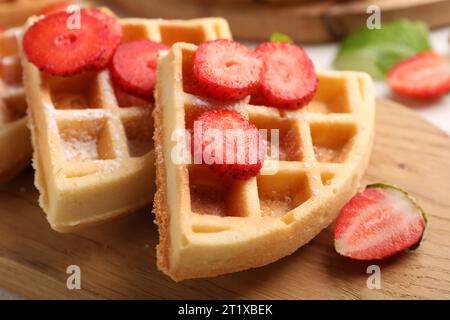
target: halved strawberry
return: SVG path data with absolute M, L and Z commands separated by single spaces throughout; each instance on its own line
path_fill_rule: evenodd
M 415 98 L 432 99 L 440 97 L 450 91 L 450 62 L 443 57 L 433 52 L 427 52 L 418 54 L 395 65 L 389 72 L 387 78 L 388 83 L 393 90 L 397 93 Z
M 246 119 L 239 113 L 235 111 L 227 109 L 213 109 L 203 113 L 194 121 L 193 140 L 193 147 L 194 163 L 198 163 L 198 160 L 205 164 L 218 176 L 240 180 L 244 180 L 257 175 L 263 165 L 265 154 L 265 146 L 264 141 L 257 128 Z
M 312 100 L 317 87 L 318 82 L 313 63 L 303 49 L 293 44 L 282 42 L 267 42 L 257 46 L 256 51 L 262 58 L 264 65 L 264 70 L 261 77 L 260 94 L 264 97 L 264 101 L 257 101 L 275 107 L 289 109 L 297 109 L 303 107 Z
M 29 61 L 35 65 L 42 71 L 55 75 L 64 76 L 72 75 L 87 70 L 91 70 L 102 56 L 107 45 L 108 35 L 108 31 L 104 24 L 99 20 L 93 17 L 82 10 L 80 13 L 80 28 L 70 28 L 67 22 L 71 19 L 71 15 L 65 12 L 56 13 L 45 17 L 37 22 L 28 29 L 24 35 L 23 44 L 25 53 Z
M 164 44 L 155 42 L 148 40 L 140 40 L 130 42 L 122 43 L 117 49 L 114 55 L 111 67 L 111 73 L 114 81 L 126 91 L 130 92 L 137 95 L 148 98 L 152 97 L 156 79 L 156 61 L 159 50 L 167 50 L 168 46 Z
M 359 260 L 365 260 L 382 259 L 396 254 L 409 248 L 417 248 L 421 241 L 427 224 L 425 213 L 407 193 L 396 187 L 383 184 L 374 184 L 369 186 L 363 191 L 354 196 L 342 209 L 338 218 L 334 229 L 335 247 L 337 252 L 348 257 Z
M 125 108 L 128 107 L 144 107 L 154 102 L 155 101 L 151 98 L 143 98 L 132 94 L 125 91 L 119 86 L 117 84 L 113 84 L 114 91 L 119 107 Z
M 104 68 L 108 66 L 112 59 L 113 55 L 121 41 L 123 36 L 123 31 L 121 26 L 118 20 L 115 16 L 108 14 L 96 8 L 91 8 L 87 9 L 83 9 L 87 13 L 103 22 L 108 30 L 109 31 L 108 40 L 108 44 L 101 58 L 96 64 L 96 66 L 99 70 Z
M 65 11 L 70 5 L 69 1 L 62 1 L 52 4 L 49 5 L 41 9 L 39 12 L 40 15 L 49 15 L 60 12 Z
M 245 46 L 232 40 L 220 39 L 203 43 L 196 50 L 193 60 L 193 76 L 204 95 L 223 101 L 241 99 L 253 93 L 256 89 L 258 85 L 262 69 L 262 62 L 254 52 Z

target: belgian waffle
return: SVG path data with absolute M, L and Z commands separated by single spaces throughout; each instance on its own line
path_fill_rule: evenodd
M 29 105 L 30 124 L 34 149 L 33 165 L 36 171 L 36 185 L 40 192 L 40 203 L 52 228 L 58 231 L 70 231 L 135 210 L 151 203 L 154 191 L 154 180 L 153 123 L 151 112 L 154 106 L 120 108 L 115 97 L 109 72 L 87 73 L 65 78 L 52 76 L 42 73 L 23 56 L 24 79 Z M 191 20 L 169 20 L 121 19 L 125 41 L 148 39 L 170 45 L 178 41 L 197 43 L 218 38 L 232 38 L 226 21 L 220 18 L 207 18 Z M 37 19 L 33 18 L 29 24 Z
M 309 241 L 332 222 L 341 207 L 345 204 L 358 188 L 370 156 L 374 131 L 374 99 L 371 79 L 367 74 L 352 72 L 320 72 L 318 90 L 314 99 L 306 108 L 295 111 L 284 111 L 274 108 L 249 104 L 247 99 L 227 105 L 187 93 L 183 89 L 192 68 L 192 57 L 196 49 L 195 45 L 177 42 L 169 52 L 159 58 L 157 72 L 156 105 L 154 110 L 157 187 L 155 198 L 155 211 L 160 237 L 157 253 L 158 267 L 175 280 L 213 276 L 265 265 L 290 254 Z M 176 130 L 191 129 L 194 118 L 210 107 L 225 107 L 237 110 L 259 129 L 279 129 L 279 157 L 267 158 L 259 175 L 246 181 L 230 181 L 217 177 L 207 168 L 200 164 L 177 163 L 171 160 L 172 152 L 178 143 L 171 135 Z
M 0 71 L 0 183 L 8 180 L 13 177 L 25 167 L 30 162 L 32 150 L 30 140 L 30 135 L 27 127 L 25 94 L 22 82 L 22 71 L 18 48 L 18 38 L 21 30 L 16 28 L 3 31 L 0 35 L 0 58 L 1 62 Z

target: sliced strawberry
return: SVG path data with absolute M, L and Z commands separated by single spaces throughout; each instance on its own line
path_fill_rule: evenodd
M 255 53 L 243 45 L 231 40 L 220 39 L 206 42 L 200 45 L 196 51 L 193 60 L 193 78 L 197 81 L 199 86 L 204 94 L 213 98 L 224 101 L 241 99 L 253 93 L 259 84 L 259 80 L 262 69 L 262 62 Z
M 154 102 L 153 99 L 145 98 L 140 97 L 132 94 L 125 91 L 119 86 L 115 84 L 112 86 L 114 87 L 114 91 L 119 107 L 125 108 L 128 107 L 145 107 Z
M 159 50 L 167 50 L 168 46 L 148 40 L 140 40 L 120 44 L 114 55 L 111 68 L 111 72 L 114 81 L 126 91 L 143 97 L 152 98 L 156 79 L 156 61 Z
M 434 52 L 427 52 L 418 54 L 395 65 L 389 72 L 387 77 L 388 83 L 393 90 L 398 93 L 407 96 L 415 98 L 432 99 L 440 97 L 450 91 L 450 62 Z
M 218 176 L 240 180 L 244 180 L 257 175 L 263 165 L 265 153 L 265 148 L 264 141 L 256 127 L 236 111 L 225 109 L 214 109 L 203 113 L 198 117 L 194 123 L 193 137 L 193 147 L 194 163 L 198 163 L 199 159 L 204 164 L 208 165 L 211 170 Z
M 260 93 L 263 95 L 266 105 L 280 108 L 291 109 L 297 109 L 303 107 L 312 100 L 317 87 L 318 82 L 313 63 L 303 49 L 293 44 L 282 42 L 267 42 L 257 46 L 256 51 L 262 58 L 264 65 L 264 71 L 261 77 Z
M 45 15 L 45 16 L 60 12 L 65 11 L 70 5 L 71 4 L 67 1 L 59 1 L 61 2 L 54 3 L 47 6 L 41 9 L 39 12 L 40 15 Z
M 359 260 L 365 260 L 382 259 L 396 254 L 409 248 L 416 248 L 421 242 L 427 222 L 424 212 L 407 193 L 396 187 L 383 184 L 375 184 L 354 196 L 342 209 L 338 218 L 334 229 L 335 247 L 337 252 L 348 257 Z
M 265 97 L 262 93 L 261 90 L 258 90 L 252 95 L 250 100 L 250 104 L 257 105 L 268 105 L 267 101 L 266 101 Z
M 121 26 L 117 18 L 113 16 L 95 8 L 90 8 L 88 9 L 84 9 L 87 13 L 103 22 L 108 30 L 109 32 L 108 41 L 108 45 L 105 50 L 101 58 L 96 64 L 96 66 L 99 70 L 107 67 L 111 61 L 114 53 L 121 41 L 123 36 L 123 31 Z
M 193 95 L 200 96 L 204 96 L 208 94 L 202 91 L 193 75 L 193 64 L 190 63 L 185 66 L 183 66 L 183 88 L 184 92 L 189 93 Z
M 38 21 L 27 30 L 24 36 L 23 45 L 25 53 L 29 61 L 35 65 L 42 71 L 52 74 L 62 76 L 72 75 L 87 70 L 93 69 L 95 64 L 101 58 L 106 47 L 108 36 L 108 30 L 102 22 L 83 11 L 83 9 L 80 13 L 81 28 L 73 28 L 69 29 L 68 22 L 71 16 L 70 14 L 63 12 L 52 14 Z

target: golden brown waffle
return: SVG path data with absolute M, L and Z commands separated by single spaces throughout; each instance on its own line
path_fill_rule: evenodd
M 32 139 L 35 153 L 33 164 L 36 170 L 36 185 L 40 192 L 40 204 L 46 213 L 52 228 L 58 231 L 69 231 L 133 211 L 151 203 L 154 191 L 154 167 L 152 106 L 119 108 L 112 87 L 109 71 L 103 71 L 99 73 L 87 73 L 65 78 L 50 76 L 42 73 L 23 56 L 24 80 L 30 108 Z M 149 39 L 170 45 L 178 41 L 186 41 L 196 43 L 219 38 L 231 38 L 229 27 L 225 20 L 218 18 L 207 18 L 186 21 L 176 20 L 165 20 L 125 19 L 121 20 L 124 33 L 124 41 Z
M 281 111 L 275 108 L 247 104 L 248 99 L 226 106 L 240 112 L 259 129 L 279 129 L 279 160 L 267 158 L 259 175 L 246 181 L 228 181 L 213 175 L 209 169 L 200 164 L 175 164 L 171 159 L 171 154 L 178 141 L 170 137 L 175 130 L 191 129 L 194 118 L 209 107 L 225 107 L 225 105 L 183 92 L 183 75 L 188 75 L 192 67 L 192 56 L 196 49 L 195 45 L 178 43 L 165 55 L 158 59 L 156 101 L 156 107 L 154 111 L 157 181 L 157 192 L 155 196 L 155 210 L 160 237 L 157 255 L 158 267 L 175 280 L 202 277 L 208 277 L 265 265 L 290 254 L 309 241 L 332 222 L 339 210 L 357 189 L 369 160 L 374 132 L 374 101 L 371 78 L 365 74 L 353 72 L 319 72 L 319 86 L 315 98 L 306 108 L 296 111 Z
M 21 25 L 25 23 L 27 18 L 38 13 L 39 11 L 48 6 L 61 2 L 61 0 L 4 0 L 0 2 L 0 25 L 7 27 L 12 27 Z M 74 1 L 68 1 L 71 2 L 76 2 Z
M 18 40 L 21 30 L 17 28 L 6 30 L 0 34 L 0 139 L 0 183 L 4 182 L 15 176 L 19 172 L 30 162 L 32 152 L 29 131 L 27 127 L 25 94 L 22 82 L 22 71 L 18 49 L 19 45 Z

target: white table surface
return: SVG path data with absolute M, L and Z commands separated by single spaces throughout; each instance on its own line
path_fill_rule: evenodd
M 412 108 L 427 120 L 443 130 L 450 135 L 450 94 L 437 101 L 427 102 L 419 102 L 412 100 L 406 99 L 392 95 L 391 92 L 384 82 L 375 82 L 375 88 L 377 97 L 383 97 L 392 99 L 398 101 L 404 105 Z M 339 45 L 335 44 L 313 45 L 304 47 L 314 62 L 317 69 L 333 69 L 332 63 Z M 450 34 L 450 27 L 446 27 L 432 32 L 431 37 L 432 46 L 435 51 L 448 55 L 450 54 L 449 42 Z M 21 297 L 16 294 L 0 288 L 0 300 L 9 299 L 20 299 Z

